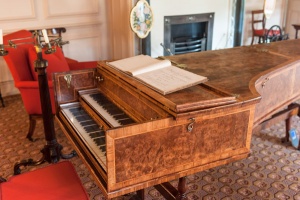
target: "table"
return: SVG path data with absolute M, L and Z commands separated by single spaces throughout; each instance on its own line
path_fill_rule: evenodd
M 292 27 L 293 25 L 296 31 L 295 35 L 295 39 L 299 38 L 298 37 L 298 30 L 300 30 L 300 24 L 292 24 Z

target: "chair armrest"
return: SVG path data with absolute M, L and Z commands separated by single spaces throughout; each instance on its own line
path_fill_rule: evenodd
M 28 114 L 41 114 L 42 112 L 41 108 L 40 93 L 38 81 L 17 81 L 19 82 L 15 82 L 15 87 L 19 89 L 22 99 L 25 108 Z M 52 81 L 48 81 L 50 96 L 51 104 L 52 108 L 52 112 L 54 115 L 56 110 L 55 105 L 55 101 L 54 94 L 53 85 Z
M 76 60 L 66 57 L 65 58 L 69 66 L 70 70 L 78 70 L 92 68 L 96 68 L 97 66 L 97 61 L 90 61 L 80 62 Z
M 77 63 L 79 62 L 77 60 L 66 57 L 65 58 L 68 64 Z

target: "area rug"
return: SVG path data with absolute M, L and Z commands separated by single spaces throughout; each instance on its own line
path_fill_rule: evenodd
M 269 128 L 257 133 L 253 133 L 251 147 L 251 155 L 246 159 L 200 172 L 187 177 L 187 184 L 188 188 L 187 197 L 191 200 L 199 199 L 210 200 L 248 200 L 280 199 L 300 200 L 300 151 L 296 150 L 290 143 L 281 144 L 281 139 L 285 134 L 285 127 L 283 121 Z M 40 151 L 45 144 L 42 121 L 38 121 L 34 135 L 37 141 L 31 142 L 25 139 L 28 129 L 29 120 L 20 96 L 16 95 L 3 98 L 5 102 L 6 107 L 0 107 L 0 176 L 7 178 L 13 175 L 13 167 L 16 162 L 30 158 L 37 160 L 42 157 Z M 89 195 L 91 200 L 104 200 L 105 198 L 98 187 L 93 180 L 87 168 L 77 156 L 70 160 L 74 165 L 81 180 Z M 62 132 L 55 122 L 55 129 L 58 142 L 63 146 L 63 152 L 68 153 L 72 151 L 72 146 Z M 156 189 L 150 187 L 145 190 L 146 195 L 145 200 L 162 200 L 164 199 Z M 298 117 L 293 117 L 293 127 L 300 133 L 300 121 Z M 49 163 L 45 163 L 39 166 L 22 168 L 22 171 L 34 170 L 44 166 L 49 165 Z M 133 198 L 134 193 L 114 199 L 121 200 L 125 200 Z M 176 187 L 177 181 L 175 180 L 170 182 Z

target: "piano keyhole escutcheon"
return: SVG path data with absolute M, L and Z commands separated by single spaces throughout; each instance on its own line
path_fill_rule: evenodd
M 188 132 L 192 132 L 194 126 L 195 120 L 195 118 L 190 118 L 189 120 L 192 122 L 188 124 L 187 129 Z
M 67 87 L 70 88 L 72 76 L 71 74 L 67 74 L 64 76 L 64 80 L 65 79 L 67 83 Z
M 265 79 L 262 83 L 262 87 L 263 89 L 266 85 L 266 84 L 269 80 L 268 76 L 266 79 L 265 77 Z

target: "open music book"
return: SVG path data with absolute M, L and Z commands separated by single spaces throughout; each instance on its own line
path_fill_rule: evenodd
M 131 57 L 107 63 L 108 65 L 125 73 L 137 79 L 142 82 L 142 83 L 164 95 L 207 81 L 207 78 L 173 66 L 169 60 L 159 60 L 146 55 L 139 55 L 137 56 Z

